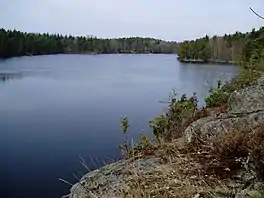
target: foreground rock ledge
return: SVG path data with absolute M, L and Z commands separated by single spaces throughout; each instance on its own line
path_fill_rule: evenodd
M 245 133 L 264 125 L 264 75 L 257 82 L 257 84 L 234 92 L 230 97 L 228 103 L 229 108 L 228 113 L 218 116 L 211 116 L 195 121 L 185 130 L 184 137 L 189 143 L 198 139 L 211 139 L 223 134 L 230 133 L 235 130 L 238 130 Z M 153 156 L 146 159 L 130 160 L 122 160 L 108 165 L 87 174 L 80 180 L 80 182 L 72 186 L 70 193 L 69 198 L 119 198 L 124 197 L 124 194 L 127 190 L 127 182 L 131 181 L 136 174 L 145 174 L 151 172 L 155 172 L 155 170 L 162 166 L 161 159 Z M 261 197 L 264 195 L 259 193 L 264 189 L 264 183 L 255 183 L 237 193 L 236 198 Z

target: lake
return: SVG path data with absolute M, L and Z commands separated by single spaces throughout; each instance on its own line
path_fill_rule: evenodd
M 206 65 L 183 64 L 177 61 L 176 55 L 118 55 L 55 55 L 13 58 L 0 61 L 0 154 L 1 158 L 0 169 L 0 184 L 1 196 L 5 198 L 57 198 L 68 193 L 70 186 L 62 182 L 57 178 L 62 178 L 72 183 L 78 181 L 73 174 L 78 177 L 88 171 L 79 163 L 82 157 L 90 168 L 94 169 L 119 158 L 118 145 L 124 141 L 120 128 L 120 116 L 128 116 L 131 127 L 129 129 L 129 138 L 137 139 L 140 133 L 144 131 L 151 137 L 152 133 L 148 126 L 148 121 L 152 118 L 165 110 L 167 104 L 159 102 L 168 100 L 169 94 L 173 89 L 180 94 L 197 92 L 200 106 L 204 104 L 204 98 L 207 94 L 209 87 L 219 79 L 228 80 L 236 74 L 237 67 L 229 65 Z

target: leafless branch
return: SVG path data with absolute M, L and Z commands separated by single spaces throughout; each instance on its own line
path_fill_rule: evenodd
M 255 15 L 264 20 L 264 17 L 260 15 L 256 12 L 250 7 L 249 6 L 250 9 Z

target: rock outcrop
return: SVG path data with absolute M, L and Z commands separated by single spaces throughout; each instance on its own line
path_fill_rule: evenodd
M 228 113 L 217 117 L 209 117 L 203 118 L 194 122 L 186 129 L 184 134 L 186 138 L 189 143 L 195 140 L 199 139 L 203 140 L 217 137 L 217 136 L 232 132 L 236 130 L 243 132 L 248 132 L 259 127 L 264 126 L 264 77 L 261 77 L 256 85 L 250 86 L 232 93 L 228 101 Z
M 110 164 L 99 169 L 91 172 L 87 174 L 82 178 L 80 182 L 74 185 L 71 189 L 71 193 L 69 198 L 122 198 L 122 196 L 126 191 L 126 183 L 132 179 L 137 174 L 145 174 L 146 172 L 155 170 L 160 164 L 161 159 L 154 157 L 151 158 L 134 160 L 122 160 L 115 163 Z
M 187 142 L 191 143 L 193 141 L 198 139 L 202 140 L 206 140 L 215 138 L 221 135 L 236 131 L 244 132 L 246 133 L 264 125 L 264 111 L 258 111 L 260 112 L 255 112 L 244 116 L 242 117 L 235 117 L 231 116 L 228 118 L 221 119 L 215 118 L 211 119 L 210 117 L 206 118 L 204 118 L 193 123 L 185 130 L 185 136 L 187 140 Z
M 229 113 L 234 114 L 246 114 L 263 110 L 264 108 L 264 83 L 263 86 L 258 85 L 254 85 L 234 92 L 231 95 L 228 102 L 229 106 Z
M 245 189 L 241 190 L 235 197 L 236 198 L 263 198 L 264 190 L 264 183 L 260 182 L 258 182 L 256 183 L 251 185 Z

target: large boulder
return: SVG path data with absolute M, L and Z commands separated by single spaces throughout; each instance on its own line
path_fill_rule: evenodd
M 258 111 L 260 112 L 252 113 L 251 114 L 241 117 L 233 117 L 221 119 L 213 118 L 209 118 L 211 117 L 201 119 L 191 124 L 185 131 L 185 137 L 189 143 L 194 141 L 198 139 L 202 140 L 206 140 L 215 138 L 215 137 L 229 133 L 238 130 L 236 131 L 245 132 L 249 132 L 264 125 L 264 111 Z

